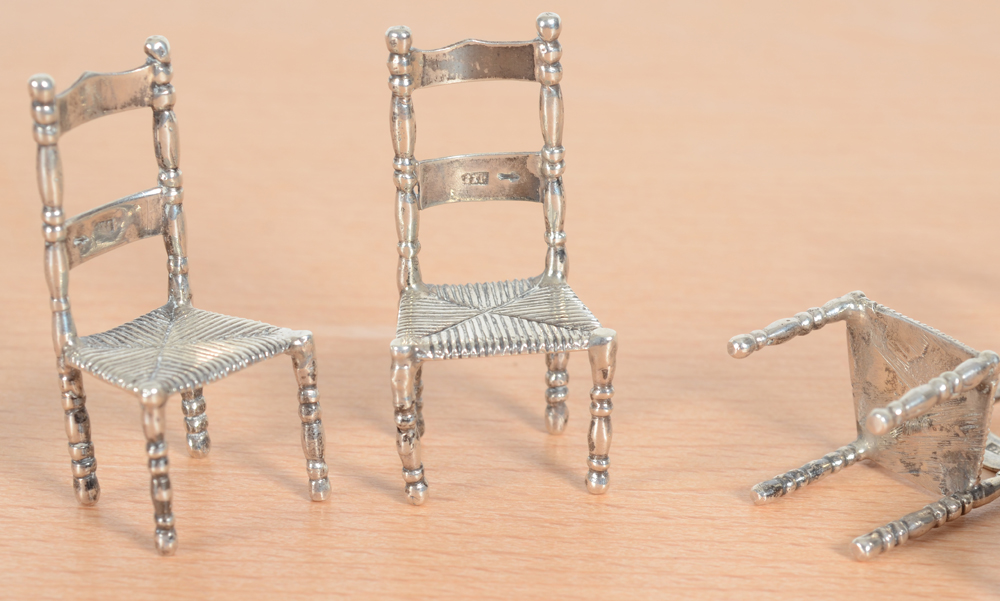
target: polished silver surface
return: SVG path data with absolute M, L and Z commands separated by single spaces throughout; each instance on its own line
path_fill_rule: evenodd
M 1000 476 L 984 480 L 967 490 L 955 493 L 926 506 L 922 509 L 855 539 L 852 544 L 852 553 L 856 559 L 864 561 L 886 552 L 910 539 L 917 538 L 931 530 L 966 514 L 973 509 L 991 502 L 1000 497 Z
M 404 489 L 412 504 L 425 502 L 428 489 L 421 458 L 423 363 L 430 360 L 535 353 L 547 354 L 545 427 L 553 434 L 562 432 L 567 422 L 568 352 L 585 350 L 589 352 L 593 380 L 587 487 L 594 495 L 607 491 L 613 386 L 617 347 L 616 332 L 603 327 L 568 285 L 564 226 L 563 157 L 563 102 L 559 83 L 562 75 L 559 16 L 545 12 L 536 19 L 537 38 L 528 42 L 497 43 L 468 40 L 438 50 L 424 51 L 413 48 L 409 28 L 392 26 L 386 33 L 391 101 L 390 127 L 395 154 L 394 169 L 399 262 L 397 279 L 400 301 L 396 339 L 391 342 L 391 377 L 397 429 L 397 447 L 403 466 Z M 430 207 L 462 201 L 517 200 L 542 203 L 547 251 L 544 273 L 528 279 L 459 285 L 424 284 L 419 267 L 419 211 Z M 416 131 L 412 92 L 420 87 L 490 79 L 531 81 L 540 84 L 540 121 L 544 145 L 539 152 L 467 155 L 417 161 L 414 155 Z
M 330 494 L 316 381 L 312 334 L 196 309 L 192 306 L 185 243 L 182 178 L 179 166 L 179 145 L 169 44 L 166 39 L 156 35 L 146 40 L 147 64 L 133 71 L 111 74 L 86 73 L 71 88 L 56 96 L 54 80 L 47 75 L 34 75 L 29 82 L 38 151 L 38 184 L 44 208 L 45 267 L 53 316 L 53 333 L 76 496 L 83 505 L 94 505 L 101 495 L 81 370 L 137 395 L 142 410 L 154 509 L 156 549 L 163 555 L 173 554 L 177 546 L 165 428 L 165 406 L 169 396 L 180 394 L 190 455 L 204 458 L 211 448 L 203 386 L 282 352 L 291 356 L 299 389 L 299 411 L 302 424 L 301 436 L 312 500 L 325 500 Z M 62 134 L 93 119 L 142 106 L 152 108 L 154 147 L 159 169 L 158 186 L 68 219 L 63 213 L 63 183 L 58 141 Z M 168 304 L 108 332 L 78 337 L 69 302 L 69 273 L 73 267 L 131 242 L 151 236 L 162 236 L 168 256 Z
M 930 491 L 946 495 L 972 494 L 980 484 L 980 475 L 988 449 L 989 424 L 1000 372 L 1000 356 L 991 351 L 979 352 L 927 326 L 872 301 L 860 292 L 854 292 L 756 331 L 731 338 L 727 349 L 732 357 L 743 358 L 764 347 L 781 344 L 837 321 L 846 321 L 858 439 L 820 459 L 752 487 L 751 495 L 755 504 L 767 503 L 864 459 L 871 460 L 901 478 Z M 900 537 L 886 548 L 905 542 L 906 536 Z

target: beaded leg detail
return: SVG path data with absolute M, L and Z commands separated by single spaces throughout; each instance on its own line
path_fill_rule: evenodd
M 147 443 L 148 461 L 151 479 L 151 496 L 154 508 L 155 530 L 155 543 L 157 551 L 162 555 L 172 555 L 176 550 L 177 540 L 172 509 L 172 491 L 169 475 L 169 463 L 167 451 L 167 444 L 164 437 L 166 424 L 165 413 L 166 395 L 152 387 L 148 387 L 141 397 L 143 412 L 143 428 Z
M 416 427 L 418 435 L 422 438 L 425 432 L 425 425 L 422 410 L 423 405 L 422 396 L 423 387 L 422 378 L 422 364 L 418 364 L 415 373 L 414 396 L 415 394 L 414 403 L 416 414 Z
M 594 384 L 590 395 L 592 400 L 590 410 L 592 416 L 588 439 L 589 447 L 587 486 L 589 492 L 593 494 L 602 494 L 607 491 L 609 484 L 609 454 L 612 437 L 611 419 L 614 375 L 616 363 L 617 343 L 616 331 L 600 327 L 591 334 L 588 350 Z
M 100 488 L 96 473 L 96 460 L 91 436 L 89 416 L 85 406 L 86 399 L 80 371 L 66 364 L 64 358 L 57 359 L 65 421 L 75 495 L 80 504 L 87 506 L 96 504 L 100 496 Z
M 568 374 L 566 370 L 570 353 L 564 352 L 546 354 L 546 363 L 548 370 L 546 374 L 546 382 L 548 387 L 546 391 L 546 400 L 548 404 L 545 411 L 546 428 L 550 434 L 558 434 L 564 431 L 568 418 L 568 411 L 565 403 L 568 392 Z
M 190 391 L 182 391 L 182 405 L 187 433 L 187 445 L 190 456 L 197 458 L 203 458 L 208 455 L 211 447 L 211 442 L 208 431 L 208 419 L 206 415 L 206 406 L 202 388 L 198 387 Z
M 426 500 L 428 487 L 425 479 L 420 450 L 420 436 L 416 401 L 417 381 L 420 365 L 415 355 L 415 348 L 396 338 L 390 345 L 392 359 L 391 380 L 394 398 L 395 418 L 397 429 L 397 448 L 403 467 L 404 489 L 410 502 L 415 505 L 420 505 Z
M 296 378 L 299 388 L 299 411 L 302 424 L 302 444 L 307 463 L 307 472 L 310 482 L 310 496 L 313 501 L 324 501 L 329 497 L 331 488 L 328 476 L 328 467 L 324 458 L 325 444 L 317 384 L 316 365 L 312 333 L 307 333 L 295 341 L 288 352 L 292 357 Z

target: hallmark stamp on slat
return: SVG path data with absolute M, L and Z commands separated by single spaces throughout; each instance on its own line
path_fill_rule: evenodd
M 478 172 L 471 172 L 463 173 L 461 177 L 463 184 L 470 185 L 488 185 L 489 181 L 489 172 L 485 171 Z

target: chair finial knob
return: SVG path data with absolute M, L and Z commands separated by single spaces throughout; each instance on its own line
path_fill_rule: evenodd
M 145 53 L 151 58 L 162 63 L 170 63 L 171 59 L 170 54 L 170 46 L 168 41 L 164 36 L 155 35 L 147 38 L 145 45 Z
M 547 42 L 552 42 L 559 38 L 561 23 L 560 18 L 558 14 L 550 12 L 540 13 L 536 20 L 536 29 L 543 40 Z
M 31 77 L 28 82 L 29 92 L 34 101 L 43 104 L 49 104 L 55 99 L 55 84 L 53 78 L 47 74 L 36 74 Z
M 385 34 L 387 47 L 390 52 L 396 54 L 407 54 L 410 52 L 412 40 L 411 36 L 411 32 L 409 28 L 405 26 L 393 26 L 388 29 Z

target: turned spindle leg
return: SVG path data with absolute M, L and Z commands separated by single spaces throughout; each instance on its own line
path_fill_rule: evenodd
M 567 365 L 569 358 L 569 353 L 565 352 L 547 353 L 546 358 L 547 369 L 546 378 L 547 387 L 546 394 L 547 406 L 545 412 L 546 426 L 549 434 L 558 434 L 564 431 L 568 418 L 568 413 L 565 401 L 568 393 L 568 378 Z
M 69 451 L 76 498 L 80 504 L 87 506 L 96 504 L 100 496 L 100 488 L 96 473 L 97 466 L 91 437 L 89 416 L 85 405 L 86 399 L 80 371 L 66 364 L 65 359 L 61 358 L 57 361 L 59 374 Z
M 614 393 L 613 380 L 616 365 L 617 337 L 615 330 L 600 327 L 591 334 L 588 350 L 594 384 L 592 389 L 590 410 L 592 416 L 588 439 L 590 455 L 588 461 L 589 471 L 587 479 L 587 490 L 593 494 L 602 494 L 607 491 L 609 484 L 609 452 L 612 439 L 611 413 L 613 408 L 612 399 Z
M 208 431 L 208 419 L 206 415 L 206 405 L 203 393 L 203 389 L 199 387 L 192 390 L 182 392 L 182 405 L 187 433 L 187 444 L 190 457 L 203 458 L 209 454 L 211 443 Z
M 414 403 L 416 414 L 416 426 L 418 435 L 423 438 L 425 431 L 425 425 L 422 410 L 423 403 L 422 398 L 423 387 L 422 378 L 422 364 L 418 364 L 415 374 L 414 394 L 415 396 Z
M 424 469 L 421 460 L 419 430 L 417 426 L 416 395 L 416 383 L 419 364 L 414 347 L 397 338 L 390 346 L 392 360 L 391 375 L 391 383 L 394 397 L 395 421 L 397 428 L 397 448 L 403 467 L 404 489 L 411 503 L 419 506 L 426 500 L 428 486 L 424 477 Z
M 968 490 L 955 493 L 926 506 L 922 509 L 855 539 L 851 547 L 855 560 L 866 561 L 925 534 L 934 528 L 939 527 L 968 513 L 973 509 L 992 502 L 1000 496 L 1000 477 L 994 477 L 980 482 Z
M 854 464 L 866 458 L 867 447 L 862 438 L 831 452 L 820 459 L 808 463 L 798 469 L 791 470 L 774 478 L 757 484 L 751 490 L 751 500 L 757 505 L 768 503 L 828 476 Z
M 151 496 L 154 508 L 155 530 L 155 543 L 157 551 L 162 555 L 172 555 L 176 551 L 177 541 L 172 507 L 172 491 L 169 476 L 169 464 L 167 452 L 167 444 L 164 437 L 166 424 L 165 413 L 166 395 L 154 387 L 145 387 L 141 399 L 144 417 L 143 428 L 147 443 L 148 462 L 151 478 Z
M 316 367 L 313 338 L 310 332 L 295 340 L 288 351 L 292 358 L 297 382 L 299 386 L 299 409 L 302 426 L 302 444 L 307 463 L 307 472 L 310 483 L 310 496 L 313 501 L 322 501 L 328 499 L 331 489 L 328 474 L 328 468 L 324 458 L 325 442 L 317 384 Z

